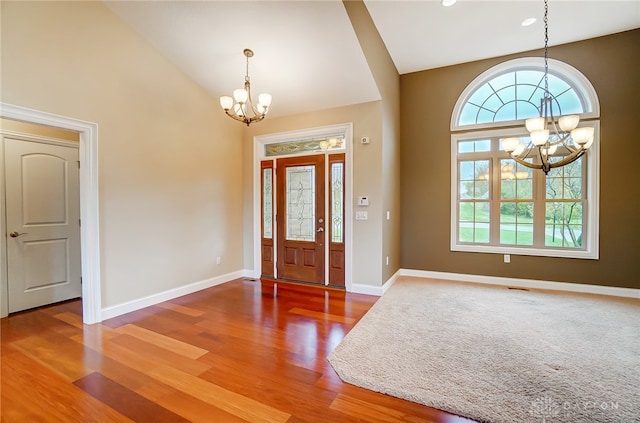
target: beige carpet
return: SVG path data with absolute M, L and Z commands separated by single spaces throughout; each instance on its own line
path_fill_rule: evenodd
M 608 297 L 527 291 L 471 284 L 462 284 L 415 278 L 400 278 L 347 335 L 327 359 L 343 380 L 352 384 L 433 407 L 483 422 L 530 422 L 534 423 L 589 422 L 640 422 L 640 301 Z

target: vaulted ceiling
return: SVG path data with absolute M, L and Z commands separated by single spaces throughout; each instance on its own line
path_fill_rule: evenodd
M 380 96 L 342 2 L 338 0 L 312 1 L 175 1 L 105 1 L 106 5 L 216 99 L 242 86 L 245 70 L 244 48 L 251 48 L 256 54 L 248 63 L 253 93 L 268 92 L 274 96 L 270 116 L 281 116 L 377 100 Z M 504 1 L 460 0 L 452 7 L 443 7 L 439 0 L 396 1 L 364 0 L 365 4 L 400 74 L 456 64 L 540 48 L 544 45 L 543 1 L 520 0 Z M 549 45 L 556 45 L 628 30 L 640 27 L 640 1 L 549 0 Z M 522 21 L 531 17 L 538 19 L 534 24 L 523 28 Z

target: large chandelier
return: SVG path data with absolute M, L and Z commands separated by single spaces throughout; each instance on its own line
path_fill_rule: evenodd
M 502 148 L 517 162 L 529 168 L 544 170 L 545 176 L 551 169 L 563 166 L 573 162 L 583 156 L 593 143 L 594 137 L 594 127 L 577 127 L 581 118 L 577 115 L 560 116 L 556 121 L 553 111 L 553 97 L 548 90 L 548 2 L 544 0 L 544 28 L 545 32 L 544 59 L 544 95 L 540 102 L 540 117 L 525 119 L 525 125 L 530 135 L 528 144 L 524 144 L 518 137 L 514 137 L 502 139 Z M 537 155 L 540 159 L 540 163 L 533 163 L 525 160 Z M 551 157 L 558 152 L 559 160 L 551 160 Z
M 249 64 L 249 58 L 254 56 L 252 49 L 244 49 L 243 52 L 246 57 L 246 70 L 244 87 L 233 91 L 233 97 L 229 96 L 224 96 L 220 97 L 220 104 L 222 108 L 228 116 L 236 120 L 244 123 L 248 126 L 254 122 L 258 122 L 264 119 L 268 111 L 272 99 L 271 94 L 263 93 L 258 96 L 258 103 L 254 105 L 251 97 L 250 86 L 250 79 L 248 70 Z

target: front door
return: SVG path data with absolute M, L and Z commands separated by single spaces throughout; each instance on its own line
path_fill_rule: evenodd
M 325 168 L 325 155 L 313 155 L 310 156 L 283 158 L 277 160 L 276 168 L 277 228 L 277 278 L 282 279 L 322 284 L 325 280 L 325 192 L 324 188 Z
M 46 144 L 4 137 L 4 156 L 5 164 L 8 292 L 9 313 L 74 298 L 81 297 L 78 147 Z

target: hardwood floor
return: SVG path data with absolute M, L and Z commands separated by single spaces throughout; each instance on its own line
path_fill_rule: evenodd
M 326 360 L 328 354 L 376 301 L 375 297 L 299 285 L 240 279 L 89 326 L 82 325 L 80 300 L 15 314 L 1 320 L 1 385 L 0 398 L 1 422 L 102 422 L 285 422 L 289 423 L 364 422 L 418 422 L 461 423 L 470 421 L 447 413 L 343 383 Z

